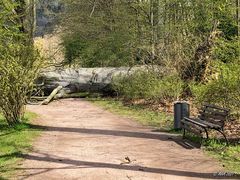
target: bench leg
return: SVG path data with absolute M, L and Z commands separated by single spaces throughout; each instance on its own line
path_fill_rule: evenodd
M 183 130 L 183 139 L 185 139 L 186 133 L 185 127 Z
M 229 143 L 229 142 L 225 134 L 223 134 L 225 133 L 220 130 L 216 130 L 222 134 L 227 144 L 228 147 Z

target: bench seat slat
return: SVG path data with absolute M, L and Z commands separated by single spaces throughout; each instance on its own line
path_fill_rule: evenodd
M 184 118 L 185 120 L 194 124 L 201 126 L 205 128 L 208 128 L 221 129 L 221 126 L 217 124 L 214 124 L 210 122 L 199 119 L 189 118 Z
M 228 113 L 229 111 L 229 109 L 224 108 L 214 105 L 209 104 L 205 104 L 203 109 L 208 108 L 220 110 Z
M 199 120 L 200 122 L 205 124 L 210 128 L 212 128 L 221 129 L 221 126 L 217 124 L 206 121 L 202 120 Z
M 193 126 L 193 123 L 183 120 L 181 121 L 184 127 L 184 125 L 187 126 Z M 199 129 L 197 130 L 203 131 L 203 128 L 197 125 L 194 125 L 194 128 Z
M 206 128 L 209 126 L 204 123 L 199 121 L 199 119 L 190 118 L 186 118 L 185 116 L 184 120 L 192 123 L 196 125 L 198 125 Z

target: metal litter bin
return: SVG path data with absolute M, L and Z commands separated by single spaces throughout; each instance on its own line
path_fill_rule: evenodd
M 179 102 L 175 102 L 174 105 L 174 129 L 181 129 L 181 120 L 185 117 L 189 117 L 190 113 L 190 106 L 187 102 L 183 101 L 177 101 Z

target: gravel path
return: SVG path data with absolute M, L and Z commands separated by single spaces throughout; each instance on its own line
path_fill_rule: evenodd
M 54 179 L 58 180 L 65 179 L 96 180 L 149 180 L 154 179 L 159 180 L 172 179 L 176 180 L 189 179 L 208 179 L 213 178 L 213 173 L 218 172 L 222 170 L 218 163 L 209 157 L 205 156 L 201 150 L 195 148 L 194 149 L 183 147 L 181 138 L 170 134 L 159 132 L 154 132 L 152 129 L 142 126 L 130 119 L 121 117 L 113 114 L 84 100 L 78 99 L 65 99 L 67 100 L 56 101 L 47 106 L 29 106 L 28 110 L 32 111 L 40 115 L 35 125 L 40 128 L 44 128 L 44 131 L 34 144 L 33 152 L 24 156 L 26 160 L 23 162 L 17 179 L 49 180 Z

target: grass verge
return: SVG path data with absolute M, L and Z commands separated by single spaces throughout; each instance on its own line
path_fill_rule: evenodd
M 107 98 L 106 99 L 100 98 L 89 98 L 88 100 L 99 106 L 103 107 L 103 108 L 112 112 L 126 117 L 130 117 L 141 123 L 141 124 L 151 126 L 160 130 L 167 130 L 168 132 L 181 133 L 181 131 L 175 132 L 173 129 L 173 115 L 162 112 L 157 112 L 138 106 L 127 106 L 123 104 L 124 103 L 115 99 Z M 204 142 L 204 149 L 207 154 L 219 160 L 226 170 L 231 172 L 240 174 L 240 145 L 238 144 L 226 146 L 226 144 L 213 139 Z M 193 141 L 199 141 L 200 139 L 193 136 L 189 137 Z
M 218 141 L 219 140 L 208 140 L 210 141 L 206 141 L 204 145 L 205 152 L 211 156 L 212 156 L 219 160 L 223 166 L 228 171 L 233 173 L 237 173 L 239 176 L 240 178 L 240 144 L 231 145 L 227 146 L 223 143 Z
M 8 127 L 8 126 L 1 115 L 0 116 L 0 179 L 8 179 L 13 175 L 15 171 L 17 166 L 20 165 L 21 161 L 21 154 L 26 153 L 31 150 L 31 144 L 33 140 L 40 133 L 39 129 L 32 128 L 30 124 L 28 124 L 31 120 L 37 117 L 37 115 L 33 113 L 29 112 L 27 112 L 24 119 L 24 123 L 16 126 L 17 127 L 12 128 Z
M 100 98 L 88 98 L 89 101 L 93 102 L 93 103 L 102 107 L 105 109 L 117 114 L 121 115 L 125 117 L 129 117 L 134 119 L 144 125 L 151 126 L 157 129 L 162 130 L 171 130 L 173 126 L 173 115 L 162 112 L 153 111 L 136 105 L 124 105 L 122 101 L 117 100 L 110 98 L 104 98 L 106 99 Z

